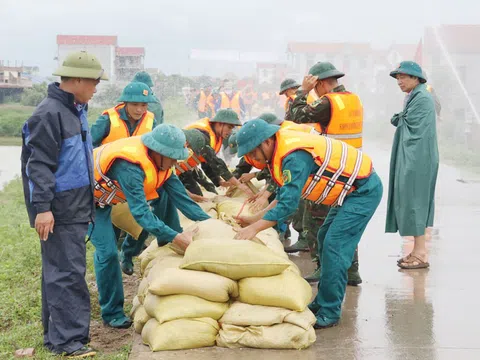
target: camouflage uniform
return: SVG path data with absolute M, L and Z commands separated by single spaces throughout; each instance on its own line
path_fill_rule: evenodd
M 320 263 L 321 245 L 317 243 L 317 237 L 318 231 L 322 225 L 329 211 L 329 206 L 314 203 L 306 201 L 303 223 L 304 232 L 311 252 L 312 260 L 317 263 L 317 268 L 314 273 L 306 277 L 307 280 L 313 282 L 319 280 L 321 265 Z M 297 96 L 292 105 L 291 110 L 293 117 L 293 121 L 297 123 L 319 123 L 323 129 L 326 129 L 330 121 L 331 115 L 331 106 L 328 97 L 322 97 L 311 104 L 307 104 L 307 99 L 308 93 L 306 93 L 300 88 L 297 92 Z M 358 249 L 357 247 L 351 266 L 348 271 L 348 285 L 359 285 L 362 281 L 358 272 Z M 332 92 L 346 92 L 344 85 L 339 85 L 332 90 Z
M 216 192 L 214 188 L 220 186 L 220 177 L 227 181 L 234 177 L 223 160 L 217 157 L 215 151 L 210 145 L 209 134 L 197 129 L 188 130 L 188 138 L 189 146 L 195 154 L 204 158 L 206 162 L 201 164 L 201 167 L 204 173 L 199 169 L 196 169 L 182 173 L 179 177 L 186 189 L 195 194 L 202 195 L 202 192 L 198 184 L 204 186 L 207 191 Z M 211 180 L 212 184 L 206 179 L 205 175 Z

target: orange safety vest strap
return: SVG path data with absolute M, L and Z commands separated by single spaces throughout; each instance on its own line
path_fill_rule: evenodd
M 215 151 L 217 154 L 220 150 L 222 145 L 222 143 L 221 139 L 217 138 L 217 137 L 211 126 L 211 124 L 209 118 L 204 118 L 196 122 L 186 126 L 185 129 L 197 129 L 208 133 L 210 138 L 210 145 Z
M 122 159 L 140 166 L 145 173 L 144 188 L 146 199 L 150 200 L 158 198 L 157 189 L 161 187 L 166 180 L 173 174 L 172 169 L 159 171 L 148 155 L 148 150 L 143 144 L 139 136 L 119 140 L 115 142 L 104 145 L 94 150 L 94 196 L 96 201 L 99 206 L 111 205 L 127 201 L 119 184 L 114 180 L 110 179 L 106 174 L 115 160 Z

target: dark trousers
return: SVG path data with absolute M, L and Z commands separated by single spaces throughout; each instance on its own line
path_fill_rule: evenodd
M 88 223 L 77 224 L 55 225 L 53 234 L 50 234 L 47 241 L 41 241 L 42 267 L 42 320 L 44 331 L 44 346 L 57 354 L 74 352 L 88 343 L 89 339 L 90 311 L 90 296 L 85 278 L 86 268 L 86 248 L 85 239 L 88 228 Z

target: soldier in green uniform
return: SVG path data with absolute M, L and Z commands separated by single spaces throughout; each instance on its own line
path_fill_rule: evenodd
M 164 112 L 163 108 L 159 99 L 157 97 L 158 103 L 150 103 L 148 107 L 148 110 L 154 113 L 157 124 L 162 124 L 164 121 Z M 145 84 L 150 87 L 153 92 L 154 84 L 150 76 L 147 72 L 143 71 L 141 71 L 136 73 L 132 81 L 137 82 L 141 82 Z
M 293 102 L 296 96 L 295 94 L 300 85 L 293 79 L 288 78 L 281 82 L 280 88 L 279 95 L 285 95 L 286 99 L 285 106 L 284 105 L 285 111 L 285 117 L 284 115 L 285 120 L 293 120 L 292 107 Z
M 321 129 L 326 129 L 330 122 L 332 115 L 330 100 L 326 96 L 321 96 L 318 100 L 311 104 L 307 104 L 307 97 L 310 91 L 319 85 L 319 80 L 324 88 L 321 92 L 326 93 L 341 93 L 346 92 L 345 86 L 338 84 L 338 78 L 345 76 L 330 63 L 325 62 L 319 62 L 310 69 L 309 73 L 304 79 L 302 85 L 297 91 L 291 110 L 294 122 L 299 123 L 318 123 Z M 320 261 L 322 248 L 315 249 L 318 245 L 316 239 L 316 235 L 319 229 L 323 224 L 329 212 L 329 207 L 324 205 L 311 203 L 307 201 L 306 210 L 304 213 L 303 226 L 307 240 L 313 256 L 313 261 L 317 262 L 317 267 L 313 274 L 309 275 L 305 279 L 310 282 L 319 282 L 321 266 Z M 357 249 L 348 272 L 348 285 L 354 286 L 359 285 L 362 281 L 359 273 L 358 250 Z
M 188 128 L 183 130 L 186 137 L 188 146 L 196 157 L 200 157 L 204 159 L 201 164 L 201 168 L 216 187 L 223 186 L 236 186 L 249 195 L 254 196 L 250 189 L 235 178 L 228 168 L 224 161 L 218 157 L 216 152 L 211 146 L 210 135 L 205 131 L 195 128 Z M 229 138 L 231 131 L 228 127 L 240 126 L 241 124 L 237 114 L 230 109 L 220 109 L 210 123 L 217 123 L 223 125 L 227 125 L 221 127 L 222 134 L 218 133 L 217 136 L 224 138 Z M 180 173 L 179 177 L 182 182 L 190 193 L 200 196 L 197 200 L 202 201 L 202 193 L 200 188 L 197 183 L 198 178 L 195 176 L 199 176 L 195 169 L 185 171 L 181 164 L 177 164 L 177 169 Z

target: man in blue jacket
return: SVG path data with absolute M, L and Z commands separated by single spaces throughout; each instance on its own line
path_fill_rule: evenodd
M 94 221 L 93 178 L 93 163 L 92 144 L 87 121 L 87 103 L 92 97 L 100 80 L 108 80 L 100 63 L 94 55 L 82 51 L 69 54 L 54 74 L 61 77 L 61 82 L 49 84 L 47 98 L 42 101 L 24 125 L 22 131 L 23 142 L 21 160 L 25 201 L 31 226 L 35 228 L 41 241 L 42 265 L 42 317 L 45 347 L 57 354 L 65 354 L 71 357 L 95 356 L 95 351 L 88 346 L 90 317 L 90 296 L 85 278 L 86 266 L 86 249 L 85 240 L 89 223 Z

